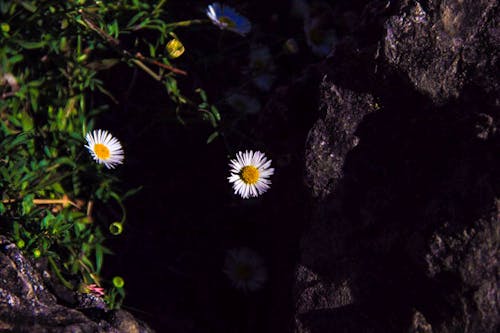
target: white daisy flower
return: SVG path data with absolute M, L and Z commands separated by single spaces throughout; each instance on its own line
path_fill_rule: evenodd
M 111 135 L 108 131 L 102 130 L 95 130 L 86 134 L 86 138 L 87 144 L 85 146 L 89 151 L 95 161 L 100 164 L 104 164 L 108 169 L 112 169 L 118 164 L 122 164 L 124 157 L 124 153 L 121 145 L 119 141 Z
M 217 26 L 221 29 L 226 29 L 237 33 L 241 35 L 247 34 L 251 29 L 251 24 L 249 20 L 240 14 L 230 7 L 222 5 L 216 2 L 208 6 L 206 13 L 210 20 Z
M 243 152 L 237 152 L 236 159 L 230 160 L 231 174 L 228 178 L 229 182 L 233 183 L 233 187 L 235 194 L 239 194 L 244 199 L 252 197 L 256 197 L 265 192 L 270 188 L 271 181 L 269 179 L 270 176 L 274 174 L 274 168 L 270 168 L 271 161 L 266 158 L 264 154 L 259 151 L 256 152 L 250 151 Z
M 224 267 L 224 272 L 231 281 L 234 287 L 246 291 L 254 291 L 262 287 L 267 280 L 267 271 L 260 256 L 253 250 L 246 248 L 241 248 L 228 251 L 226 255 Z
M 226 101 L 231 107 L 240 112 L 248 114 L 255 114 L 260 110 L 261 106 L 260 102 L 256 99 L 244 94 L 235 93 L 226 97 Z

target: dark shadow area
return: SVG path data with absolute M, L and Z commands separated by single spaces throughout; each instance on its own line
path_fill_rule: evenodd
M 430 278 L 422 261 L 428 246 L 427 240 L 437 231 L 442 229 L 444 220 L 450 234 L 472 227 L 473 223 L 488 213 L 498 191 L 495 184 L 498 184 L 498 159 L 491 154 L 491 144 L 477 138 L 470 125 L 478 117 L 473 111 L 490 108 L 487 103 L 473 106 L 457 101 L 435 108 L 431 101 L 416 92 L 403 80 L 391 78 L 393 85 L 380 87 L 379 110 L 364 117 L 355 134 L 360 141 L 346 156 L 341 181 L 331 195 L 315 207 L 315 211 L 332 242 L 339 242 L 315 262 L 311 258 L 308 268 L 320 276 L 323 285 L 340 284 L 347 279 L 352 287 L 355 305 L 309 312 L 299 315 L 303 324 L 313 332 L 323 332 L 327 329 L 342 332 L 402 332 L 408 329 L 412 311 L 416 308 L 426 313 L 434 328 L 462 312 L 455 296 L 464 288 L 456 275 L 445 272 Z M 304 245 L 321 251 L 323 244 L 309 242 Z M 337 78 L 332 74 L 333 85 Z
M 313 333 L 321 333 L 327 330 L 342 332 L 405 332 L 415 309 L 423 311 L 434 328 L 462 311 L 455 296 L 463 286 L 455 274 L 440 271 L 431 277 L 424 261 L 430 236 L 446 227 L 449 234 L 469 227 L 487 213 L 499 190 L 498 157 L 491 154 L 493 142 L 481 140 L 471 126 L 483 112 L 493 114 L 491 96 L 482 95 L 479 87 L 469 86 L 464 89 L 464 98 L 438 106 L 429 98 L 416 90 L 408 78 L 376 57 L 377 47 L 373 41 L 383 40 L 382 23 L 394 8 L 370 20 L 370 10 L 377 14 L 377 7 L 365 7 L 356 1 L 352 6 L 341 4 L 335 8 L 364 19 L 363 30 L 349 30 L 353 35 L 338 45 L 334 56 L 319 64 L 307 67 L 299 58 L 287 58 L 281 70 L 292 68 L 301 75 L 282 76 L 259 115 L 248 117 L 240 128 L 223 128 L 232 134 L 246 132 L 234 146 L 221 138 L 208 146 L 205 140 L 212 130 L 206 123 L 194 121 L 184 126 L 175 121 L 175 113 L 162 90 L 144 76 L 128 71 L 116 71 L 114 93 L 120 96 L 120 103 L 103 122 L 118 135 L 127 138 L 127 162 L 121 170 L 126 188 L 144 186 L 128 203 L 128 220 L 123 236 L 109 242 L 118 255 L 108 259 L 107 268 L 126 277 L 128 295 L 124 306 L 162 332 L 291 332 L 293 327 L 295 270 L 301 254 L 300 239 L 317 220 L 326 226 L 317 237 L 331 237 L 330 251 L 301 262 L 326 282 L 340 283 L 348 279 L 352 289 L 354 304 L 332 309 L 310 311 L 299 315 L 302 324 Z M 313 200 L 304 181 L 304 145 L 316 120 L 326 116 L 320 88 L 326 77 L 335 86 L 360 94 L 369 92 L 373 97 L 375 111 L 365 116 L 354 134 L 360 141 L 346 155 L 341 178 L 333 193 L 324 200 Z M 240 149 L 264 149 L 272 158 L 276 173 L 273 178 L 273 188 L 261 198 L 245 201 L 233 196 L 228 177 L 227 158 Z M 264 258 L 269 274 L 267 285 L 257 293 L 247 294 L 233 290 L 222 270 L 226 250 L 241 246 L 252 247 Z M 238 79 L 222 73 L 207 90 L 216 95 Z M 236 57 L 222 61 L 230 73 L 242 60 Z M 213 82 L 204 74 L 190 79 L 189 84 Z M 324 252 L 321 243 L 309 242 L 301 245 Z M 266 21 L 271 30 L 282 18 L 278 15 Z M 327 133 L 336 141 L 338 133 Z
M 278 170 L 273 178 L 273 188 L 261 198 L 246 200 L 235 197 L 227 180 L 228 172 L 229 150 L 220 139 L 207 145 L 206 139 L 212 128 L 203 122 L 182 125 L 167 115 L 170 111 L 165 96 L 142 74 L 117 70 L 123 78 L 113 77 L 117 85 L 113 94 L 125 99 L 109 113 L 101 125 L 128 139 L 125 147 L 127 162 L 119 169 L 125 189 L 143 186 L 138 193 L 127 199 L 127 222 L 122 235 L 109 240 L 108 244 L 117 254 L 106 259 L 106 271 L 125 277 L 127 294 L 123 307 L 148 323 L 159 332 L 284 332 L 290 330 L 294 308 L 291 291 L 294 281 L 295 264 L 298 258 L 298 241 L 305 216 L 305 201 L 302 181 L 303 167 L 301 156 L 306 135 L 316 113 L 317 89 L 309 76 L 286 89 L 268 103 L 260 116 L 248 119 L 249 125 L 258 129 L 255 134 L 259 141 L 268 143 L 266 150 L 273 158 L 273 165 Z M 245 293 L 234 289 L 222 270 L 226 251 L 242 246 L 252 248 L 262 256 L 267 267 L 269 278 L 263 289 L 253 293 Z M 317 75 L 313 70 L 311 76 Z

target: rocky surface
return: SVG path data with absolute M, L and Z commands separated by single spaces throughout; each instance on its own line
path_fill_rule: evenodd
M 500 184 L 499 125 L 500 89 L 498 75 L 500 48 L 499 1 L 446 0 L 440 1 L 408 1 L 372 2 L 364 8 L 382 8 L 354 32 L 342 40 L 329 59 L 322 64 L 318 117 L 307 135 L 304 154 L 306 195 L 311 201 L 306 229 L 301 238 L 300 257 L 296 270 L 294 288 L 296 333 L 343 332 L 431 332 L 435 333 L 468 332 L 497 332 L 500 327 Z
M 154 332 L 144 324 L 139 322 L 129 313 L 123 310 L 106 310 L 103 301 L 98 297 L 87 294 L 74 294 L 75 303 L 72 307 L 61 305 L 65 302 L 58 298 L 47 287 L 42 276 L 29 260 L 25 258 L 16 246 L 8 241 L 4 236 L 0 236 L 0 332 L 28 332 L 32 333 L 53 332 L 72 332 L 142 333 Z
M 459 98 L 467 84 L 476 84 L 488 91 L 498 91 L 499 85 L 495 72 L 498 68 L 498 46 L 500 34 L 498 24 L 498 2 L 489 0 L 475 1 L 465 1 L 448 0 L 444 1 L 402 1 L 397 10 L 398 14 L 390 17 L 385 24 L 384 53 L 386 60 L 402 74 L 407 76 L 419 91 L 429 96 L 437 103 L 444 103 L 451 98 Z

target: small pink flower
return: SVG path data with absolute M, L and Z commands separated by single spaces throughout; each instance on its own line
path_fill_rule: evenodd
M 89 284 L 91 285 L 87 285 L 86 287 L 89 293 L 91 293 L 98 296 L 104 296 L 104 288 L 100 287 L 99 287 L 95 284 Z

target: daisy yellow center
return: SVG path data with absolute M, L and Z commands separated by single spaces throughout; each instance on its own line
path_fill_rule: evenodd
M 224 16 L 219 18 L 219 21 L 225 25 L 226 27 L 230 28 L 234 28 L 236 25 L 234 21 L 227 17 Z
M 242 168 L 240 175 L 241 179 L 247 184 L 252 185 L 256 183 L 259 179 L 259 170 L 254 166 L 249 165 Z
M 103 160 L 107 160 L 110 156 L 110 151 L 108 147 L 103 144 L 97 143 L 99 144 L 95 144 L 94 149 L 94 151 L 98 158 Z
M 235 273 L 238 280 L 240 280 L 245 281 L 250 279 L 252 275 L 252 268 L 249 266 L 244 264 L 240 264 L 238 265 L 237 265 Z

